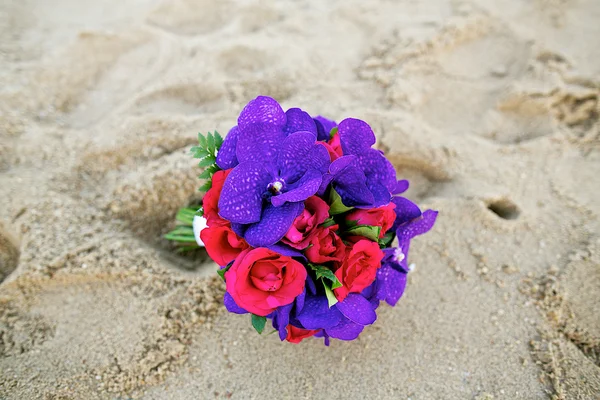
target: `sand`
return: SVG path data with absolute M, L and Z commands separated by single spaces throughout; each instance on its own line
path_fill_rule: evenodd
M 250 398 L 373 399 L 597 399 L 600 395 L 600 36 L 600 2 L 595 0 L 241 1 L 150 0 L 83 2 L 68 0 L 4 0 L 0 8 L 0 399 L 143 399 Z M 221 300 L 224 288 L 206 254 L 177 255 L 161 235 L 173 227 L 176 209 L 200 199 L 197 168 L 188 153 L 197 132 L 228 131 L 245 103 L 260 94 L 273 96 L 283 104 L 340 120 L 350 116 L 369 121 L 400 176 L 411 180 L 410 198 L 441 213 L 434 231 L 414 241 L 410 259 L 415 265 L 406 294 L 396 308 L 381 306 L 378 321 L 355 342 L 334 342 L 328 349 L 316 338 L 296 346 L 253 332 L 247 317 L 225 313 Z

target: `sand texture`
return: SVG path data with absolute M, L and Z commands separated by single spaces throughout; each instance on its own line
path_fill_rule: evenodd
M 600 0 L 233 1 L 139 0 L 74 1 L 2 0 L 0 10 L 0 399 L 194 399 L 203 398 L 414 399 L 600 399 Z M 396 309 L 382 305 L 378 321 L 355 342 L 334 342 L 328 349 L 316 338 L 296 346 L 253 332 L 248 318 L 226 313 L 222 305 L 223 285 L 205 254 L 178 255 L 161 236 L 173 227 L 176 209 L 200 199 L 197 167 L 188 153 L 198 131 L 228 131 L 245 103 L 259 94 L 273 96 L 283 104 L 339 120 L 351 116 L 369 121 L 400 176 L 412 180 L 408 196 L 426 208 L 437 208 L 441 213 L 434 231 L 413 241 L 409 287 Z

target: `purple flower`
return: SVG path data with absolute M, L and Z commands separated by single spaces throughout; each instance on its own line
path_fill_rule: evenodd
M 388 204 L 391 200 L 393 194 L 406 190 L 406 181 L 397 181 L 395 170 L 391 163 L 386 159 L 381 151 L 371 148 L 376 141 L 374 133 L 368 124 L 358 119 L 348 118 L 339 123 L 338 130 L 341 144 L 344 155 L 333 162 L 330 167 L 329 172 L 321 188 L 322 192 L 330 182 L 342 199 L 342 202 L 347 206 L 361 208 L 375 208 Z
M 279 241 L 289 229 L 296 217 L 302 212 L 305 200 L 317 192 L 330 163 L 329 155 L 325 147 L 316 142 L 317 135 L 315 123 L 306 113 L 298 109 L 291 109 L 284 113 L 275 100 L 267 97 L 258 97 L 245 107 L 238 120 L 238 127 L 233 129 L 233 138 L 225 149 L 225 160 L 221 159 L 221 167 L 235 165 L 224 184 L 219 201 L 219 215 L 232 222 L 235 231 L 243 236 L 252 247 L 268 247 Z M 230 155 L 235 141 L 235 159 Z M 224 143 L 219 154 L 223 152 Z

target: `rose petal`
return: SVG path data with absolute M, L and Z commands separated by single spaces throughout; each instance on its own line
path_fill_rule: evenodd
M 258 222 L 249 226 L 246 231 L 244 237 L 249 244 L 254 247 L 267 247 L 272 245 L 281 240 L 290 227 L 304 204 L 299 203 L 287 203 L 279 207 L 276 207 L 270 204 L 266 205 L 262 212 L 262 216 Z
M 263 200 L 262 196 L 271 180 L 265 169 L 261 164 L 250 162 L 245 162 L 234 168 L 225 181 L 218 204 L 220 216 L 232 222 L 243 224 L 253 223 L 260 220 Z
M 369 301 L 361 295 L 357 293 L 350 293 L 342 302 L 338 302 L 335 306 L 345 317 L 356 323 L 363 325 L 368 325 L 374 323 L 377 317 Z

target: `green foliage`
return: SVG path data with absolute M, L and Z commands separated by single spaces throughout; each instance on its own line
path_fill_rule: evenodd
M 326 228 L 332 226 L 336 224 L 336 221 L 331 217 L 327 219 L 320 225 L 322 228 Z
M 330 210 L 329 212 L 331 216 L 342 214 L 354 208 L 352 207 L 348 207 L 344 205 L 340 196 L 332 187 L 329 194 L 329 200 Z
M 266 324 L 266 317 L 253 314 L 251 314 L 251 317 L 252 325 L 256 331 L 260 334 L 262 334 Z
M 392 243 L 395 238 L 395 233 L 393 232 L 389 232 L 385 234 L 384 237 L 379 239 L 379 244 L 381 248 L 385 248 L 390 247 Z
M 313 272 L 314 271 L 317 279 L 324 287 L 328 302 L 330 308 L 338 302 L 332 290 L 343 286 L 331 269 L 326 266 L 322 265 L 309 264 L 309 266 Z
M 225 281 L 225 276 L 224 276 L 226 272 L 230 269 L 233 264 L 233 262 L 232 262 L 229 264 L 224 268 L 220 268 L 217 272 L 220 277 Z
M 338 301 L 333 292 L 332 288 L 323 282 L 325 290 L 326 298 L 327 296 L 328 304 L 329 308 L 330 308 L 335 305 Z
M 336 135 L 338 131 L 338 127 L 336 127 L 338 126 L 334 127 L 330 130 L 329 137 L 331 139 Z
M 361 225 L 356 226 L 346 230 L 346 233 L 354 236 L 362 236 L 367 238 L 375 242 L 379 242 L 379 236 L 381 231 L 381 227 L 377 226 Z
M 219 150 L 223 142 L 222 136 L 216 131 L 213 133 L 209 133 L 205 136 L 199 133 L 198 136 L 198 146 L 191 147 L 192 156 L 200 160 L 198 164 L 199 167 L 204 168 L 204 170 L 199 176 L 200 179 L 204 179 L 207 181 L 198 189 L 201 191 L 208 191 L 212 185 L 212 176 L 221 169 L 216 165 L 216 158 Z

